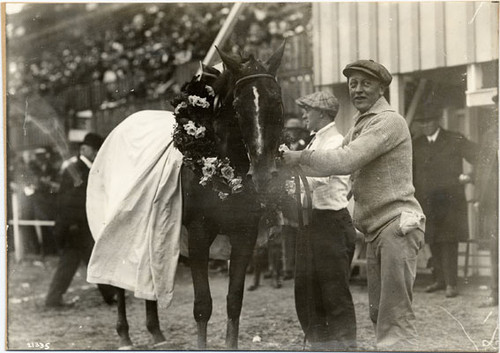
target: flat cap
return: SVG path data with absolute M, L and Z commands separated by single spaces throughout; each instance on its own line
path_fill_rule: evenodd
M 83 145 L 87 145 L 92 147 L 97 150 L 100 148 L 104 141 L 104 139 L 99 135 L 95 133 L 87 133 L 84 138 L 84 140 L 80 143 Z
M 313 109 L 329 111 L 338 112 L 339 108 L 339 104 L 337 98 L 332 94 L 328 92 L 320 91 L 299 98 L 295 100 L 296 104 L 302 107 L 309 107 Z
M 354 73 L 352 72 L 360 71 L 365 73 L 377 79 L 382 83 L 387 86 L 391 83 L 392 77 L 388 70 L 382 65 L 372 60 L 358 60 L 346 66 L 343 71 L 344 76 L 348 78 Z

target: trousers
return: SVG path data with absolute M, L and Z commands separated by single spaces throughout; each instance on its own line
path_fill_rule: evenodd
M 311 343 L 312 348 L 320 350 L 344 350 L 356 348 L 356 320 L 354 306 L 349 286 L 350 265 L 353 254 L 356 234 L 348 210 L 344 209 L 338 211 L 330 210 L 318 210 L 314 209 L 308 232 L 299 233 L 297 240 L 295 295 L 296 306 L 298 317 L 307 340 Z
M 452 286 L 457 286 L 458 268 L 458 242 L 432 242 L 430 246 L 432 257 L 433 275 L 436 283 Z
M 417 255 L 424 242 L 424 233 L 417 228 L 404 235 L 399 226 L 399 216 L 382 229 L 372 242 L 367 243 L 367 273 L 370 317 L 374 325 L 378 350 L 417 350 L 417 334 L 415 324 L 415 317 L 412 307 L 413 287 L 416 276 L 417 262 Z
M 45 304 L 48 306 L 56 306 L 62 303 L 63 296 L 68 289 L 77 270 L 81 263 L 84 263 L 87 267 L 92 252 L 93 242 L 86 242 L 88 243 L 73 244 L 65 246 L 61 251 L 57 268 L 53 276 L 46 299 Z M 104 284 L 98 284 L 98 288 L 105 302 L 109 304 L 113 303 L 115 292 L 115 288 L 112 286 Z M 89 233 L 88 236 L 92 237 Z

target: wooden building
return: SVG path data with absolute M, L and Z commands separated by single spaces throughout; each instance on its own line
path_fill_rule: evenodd
M 487 114 L 491 114 L 492 98 L 498 92 L 499 24 L 499 5 L 494 2 L 318 2 L 312 3 L 312 20 L 313 82 L 314 90 L 331 90 L 339 99 L 342 106 L 336 123 L 343 133 L 352 125 L 352 117 L 355 111 L 348 98 L 346 79 L 342 74 L 343 67 L 357 59 L 372 59 L 381 63 L 394 75 L 387 97 L 392 105 L 406 118 L 413 134 L 419 133 L 412 121 L 418 106 L 423 103 L 429 94 L 438 92 L 443 110 L 442 126 L 461 133 L 473 141 L 479 141 L 485 126 L 484 122 Z M 476 245 L 471 245 L 470 274 L 485 274 L 489 272 L 487 252 L 479 250 Z M 476 238 L 476 220 L 471 208 L 470 213 L 470 238 Z M 466 192 L 470 198 L 473 186 L 468 186 Z M 461 244 L 462 255 L 466 252 L 466 244 Z M 460 260 L 463 265 L 466 259 L 462 256 Z

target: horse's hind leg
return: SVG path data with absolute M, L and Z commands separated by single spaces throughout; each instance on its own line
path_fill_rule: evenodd
M 152 335 L 154 344 L 158 344 L 166 341 L 165 337 L 161 331 L 159 322 L 157 306 L 157 302 L 155 301 L 145 300 L 146 314 L 146 326 L 148 330 Z
M 120 338 L 119 341 L 119 345 L 120 349 L 132 349 L 133 347 L 132 342 L 129 335 L 129 326 L 127 321 L 126 312 L 125 294 L 125 290 L 121 288 L 117 288 L 116 292 L 117 296 L 117 308 L 118 316 L 116 328 L 118 334 Z

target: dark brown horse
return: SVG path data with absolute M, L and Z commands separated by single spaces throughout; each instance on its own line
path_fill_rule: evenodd
M 218 51 L 227 69 L 221 75 L 205 74 L 200 78 L 213 87 L 221 102 L 212 125 L 216 138 L 217 151 L 220 157 L 229 157 L 236 174 L 245 176 L 243 183 L 245 191 L 232 195 L 222 202 L 214 191 L 199 184 L 199 177 L 188 168 L 183 168 L 181 173 L 183 192 L 183 223 L 187 228 L 189 236 L 188 240 L 189 254 L 194 290 L 194 315 L 197 325 L 198 338 L 197 343 L 199 349 L 205 349 L 207 340 L 207 325 L 212 313 L 212 301 L 208 277 L 209 248 L 217 234 L 225 234 L 229 236 L 231 247 L 229 274 L 229 287 L 227 297 L 227 321 L 226 344 L 228 349 L 238 349 L 239 316 L 241 312 L 246 269 L 253 252 L 257 236 L 259 220 L 262 214 L 262 205 L 277 179 L 275 162 L 283 126 L 283 112 L 280 88 L 275 78 L 284 50 L 284 43 L 265 64 L 251 56 L 247 58 L 236 58 Z M 117 329 L 122 347 L 131 347 L 132 343 L 129 336 L 126 315 L 124 290 L 118 289 L 118 316 Z M 147 328 L 152 335 L 155 343 L 165 342 L 165 338 L 160 329 L 157 311 L 157 303 L 153 301 L 146 301 Z

